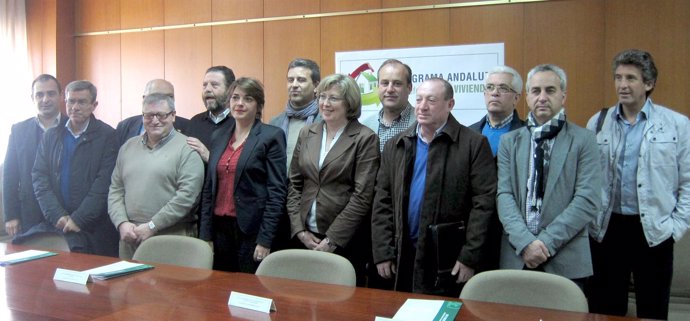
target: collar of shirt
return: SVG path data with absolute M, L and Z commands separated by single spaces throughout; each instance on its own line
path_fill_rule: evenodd
M 49 127 L 46 128 L 40 121 L 38 114 L 35 119 L 35 120 L 38 125 L 44 132 L 48 129 L 57 126 L 59 123 L 61 118 L 61 114 L 59 113 L 58 113 L 53 124 Z
M 501 121 L 498 125 L 499 126 L 493 126 L 490 121 L 489 116 L 487 113 L 486 120 L 486 125 L 493 129 L 500 129 L 506 126 L 512 122 L 514 113 L 511 113 L 510 115 Z
M 402 122 L 407 123 L 411 114 L 411 111 L 414 109 L 409 108 L 409 102 L 404 109 L 402 111 L 390 124 L 386 124 L 383 119 L 383 113 L 384 111 L 382 107 L 378 114 L 379 123 L 384 126 L 387 127 L 392 127 L 396 124 Z
M 65 126 L 70 133 L 75 139 L 80 137 L 88 128 L 90 122 L 90 118 L 89 121 L 88 119 L 84 129 L 77 133 L 74 133 L 71 128 L 70 126 L 71 122 L 72 121 L 68 119 L 65 125 Z
M 227 107 L 220 115 L 216 116 L 211 112 L 209 110 L 209 116 L 210 120 L 214 122 L 216 124 L 220 123 L 223 120 L 229 115 L 230 111 L 229 107 L 228 109 Z
M 651 99 L 649 98 L 648 97 L 640 112 L 637 114 L 635 123 L 641 122 L 640 121 L 649 119 L 649 112 L 651 108 L 652 104 Z M 623 117 L 622 117 L 620 112 L 621 108 L 621 104 L 618 104 L 614 112 L 615 119 L 620 122 L 622 122 L 629 125 L 629 122 Z
M 423 137 L 421 134 L 421 125 L 418 123 L 417 122 L 416 133 L 417 137 L 423 141 L 424 143 L 428 144 L 431 142 L 427 142 Z M 445 127 L 447 123 L 447 119 L 438 129 L 437 128 L 434 135 L 434 139 L 439 136 L 442 131 Z
M 149 147 L 147 144 L 148 140 L 148 136 L 145 132 L 142 136 L 141 143 L 147 148 L 151 150 L 157 149 L 160 148 L 166 144 L 173 136 L 175 132 L 174 128 L 172 128 L 169 133 L 160 140 L 154 147 Z

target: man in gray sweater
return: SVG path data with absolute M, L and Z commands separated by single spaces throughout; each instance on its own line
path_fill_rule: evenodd
M 119 256 L 124 259 L 131 259 L 139 244 L 151 236 L 159 234 L 195 236 L 197 232 L 194 208 L 203 184 L 204 168 L 201 158 L 186 142 L 187 137 L 172 128 L 175 117 L 175 105 L 172 97 L 160 94 L 152 94 L 145 97 L 142 110 L 145 132 L 142 136 L 131 138 L 121 147 L 112 176 L 108 200 L 108 212 L 113 223 L 120 233 Z

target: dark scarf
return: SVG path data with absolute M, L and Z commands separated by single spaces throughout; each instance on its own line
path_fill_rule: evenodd
M 318 99 L 314 99 L 312 102 L 302 109 L 296 111 L 292 106 L 288 100 L 286 107 L 286 116 L 283 120 L 281 127 L 286 134 L 287 137 L 288 133 L 289 125 L 290 118 L 294 118 L 301 119 L 306 121 L 306 125 L 312 124 L 315 118 L 318 113 Z
M 543 125 L 539 125 L 531 112 L 528 115 L 528 128 L 532 133 L 532 138 L 536 143 L 534 158 L 534 171 L 536 175 L 532 186 L 531 201 L 532 210 L 540 212 L 546 185 L 545 163 L 547 163 L 547 172 L 548 170 L 548 162 L 550 159 L 550 150 L 545 157 L 545 149 L 548 148 L 547 141 L 555 137 L 563 127 L 566 122 L 566 116 L 563 109 L 557 114 Z

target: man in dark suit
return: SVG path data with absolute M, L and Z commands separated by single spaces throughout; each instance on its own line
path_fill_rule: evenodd
M 53 226 L 63 232 L 72 252 L 80 252 L 100 255 L 117 256 L 117 231 L 110 221 L 107 212 L 107 194 L 117 152 L 113 128 L 94 117 L 93 112 L 98 104 L 96 87 L 88 81 L 81 80 L 70 83 L 65 90 L 65 100 L 69 119 L 65 126 L 54 127 L 46 131 L 36 154 L 36 161 L 32 170 L 32 177 L 34 192 L 46 220 Z
M 118 142 L 118 146 L 122 146 L 129 138 L 143 134 L 145 130 L 143 125 L 142 116 L 140 115 L 135 115 L 123 120 L 117 125 L 116 132 Z M 147 95 L 156 93 L 166 95 L 174 99 L 174 86 L 169 82 L 163 79 L 153 79 L 147 83 L 142 98 L 145 98 Z M 186 132 L 186 127 L 189 120 L 180 116 L 176 116 L 173 125 L 176 131 L 185 134 Z
M 33 81 L 32 88 L 32 99 L 38 111 L 38 115 L 13 125 L 4 162 L 3 197 L 3 211 L 5 218 L 5 229 L 9 236 L 16 237 L 32 234 L 32 228 L 38 232 L 39 226 L 45 221 L 34 194 L 31 175 L 31 171 L 36 157 L 36 152 L 44 132 L 53 127 L 63 127 L 67 120 L 66 116 L 60 113 L 61 87 L 57 79 L 51 75 L 42 74 Z

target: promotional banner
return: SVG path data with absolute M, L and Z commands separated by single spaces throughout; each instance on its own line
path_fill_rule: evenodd
M 354 78 L 359 85 L 362 96 L 362 119 L 379 112 L 381 105 L 378 97 L 377 80 L 377 70 L 384 61 L 391 58 L 397 59 L 410 66 L 413 89 L 408 100 L 415 107 L 416 88 L 427 79 L 434 77 L 442 78 L 446 80 L 453 86 L 455 103 L 452 113 L 461 124 L 469 125 L 477 121 L 486 114 L 483 94 L 485 78 L 489 69 L 495 66 L 504 64 L 504 44 L 500 43 L 484 44 L 394 49 L 344 52 L 336 52 L 335 59 L 335 69 L 337 73 L 347 74 Z

